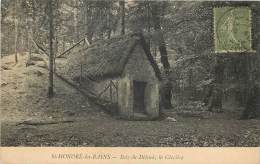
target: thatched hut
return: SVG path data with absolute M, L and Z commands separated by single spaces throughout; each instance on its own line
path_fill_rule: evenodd
M 97 42 L 83 49 L 75 55 L 72 55 L 70 59 L 69 71 L 72 77 L 77 78 L 77 77 L 99 81 L 105 81 L 113 79 L 118 80 L 118 101 L 119 113 L 123 118 L 134 119 L 137 117 L 155 118 L 159 116 L 159 83 L 161 79 L 160 71 L 155 61 L 152 56 L 143 36 L 140 34 L 132 34 L 129 35 L 117 37 Z

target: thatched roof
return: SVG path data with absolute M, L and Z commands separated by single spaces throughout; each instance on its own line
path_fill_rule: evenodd
M 78 77 L 82 74 L 82 77 L 87 77 L 91 79 L 99 79 L 112 78 L 116 78 L 121 76 L 124 70 L 126 64 L 134 49 L 137 44 L 140 44 L 143 48 L 147 57 L 151 64 L 153 68 L 158 79 L 161 80 L 161 76 L 160 71 L 156 63 L 153 58 L 147 45 L 146 45 L 144 37 L 140 34 L 130 34 L 128 35 L 116 37 L 109 39 L 96 42 L 87 47 L 83 48 L 77 53 L 70 56 L 69 61 L 69 69 L 72 74 L 73 72 L 73 77 Z

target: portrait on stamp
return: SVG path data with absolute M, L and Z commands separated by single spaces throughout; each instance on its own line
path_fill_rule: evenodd
M 217 7 L 219 8 L 214 8 L 214 34 L 215 52 L 241 52 L 250 51 L 251 49 L 251 27 L 252 29 L 251 22 L 251 9 L 247 7 Z

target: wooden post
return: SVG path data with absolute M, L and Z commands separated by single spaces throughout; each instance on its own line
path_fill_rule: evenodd
M 112 79 L 110 82 L 110 97 L 111 103 L 113 101 L 113 97 L 112 86 Z
M 82 71 L 83 73 L 82 68 L 82 64 L 80 64 L 80 84 L 81 86 L 82 78 Z
M 116 87 L 117 85 L 116 90 L 116 100 L 118 104 L 118 85 L 119 85 L 117 80 Z
M 65 36 L 63 36 L 62 48 L 62 52 L 65 51 Z

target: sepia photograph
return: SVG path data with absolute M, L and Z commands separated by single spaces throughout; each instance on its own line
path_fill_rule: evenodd
M 1 103 L 1 147 L 7 147 L 186 147 L 260 147 L 260 1 L 213 1 L 129 0 L 1 0 Z M 170 155 L 166 158 L 182 158 Z M 52 158 L 58 158 L 59 155 L 52 154 Z M 101 158 L 113 158 L 108 155 Z

